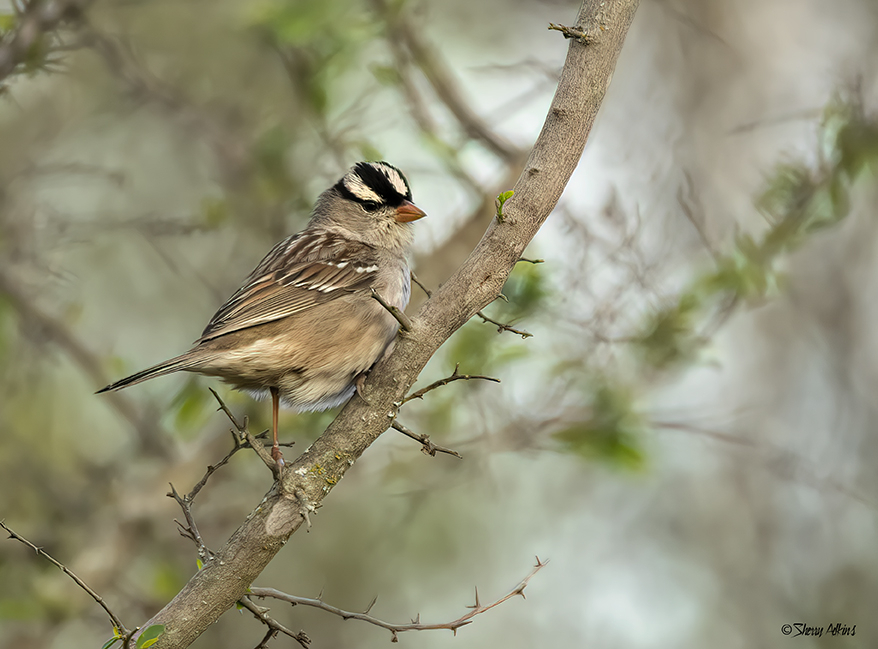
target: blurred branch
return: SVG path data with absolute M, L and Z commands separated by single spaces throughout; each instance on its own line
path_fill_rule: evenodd
M 460 453 L 451 449 L 434 444 L 428 435 L 415 433 L 396 420 L 391 425 L 392 428 L 417 441 L 422 444 L 422 451 L 427 455 L 434 457 L 439 452 L 455 456 L 459 459 L 463 459 Z
M 327 429 L 287 469 L 213 559 L 192 577 L 176 597 L 150 620 L 151 624 L 165 624 L 166 631 L 154 649 L 187 647 L 236 602 L 246 595 L 249 586 L 332 490 L 363 452 L 392 425 L 398 410 L 396 405 L 406 394 L 430 358 L 451 335 L 496 298 L 525 249 L 554 208 L 580 158 L 591 127 L 595 119 L 638 4 L 637 0 L 584 0 L 576 24 L 590 24 L 598 15 L 605 30 L 597 43 L 586 47 L 572 40 L 546 122 L 513 189 L 515 195 L 505 204 L 505 221 L 492 220 L 484 236 L 461 267 L 433 295 L 412 320 L 412 332 L 397 338 L 394 352 L 377 363 L 365 385 L 365 399 L 351 399 Z
M 191 103 L 181 91 L 155 76 L 137 56 L 124 38 L 107 35 L 92 25 L 88 25 L 81 38 L 81 45 L 93 49 L 104 61 L 107 67 L 121 85 L 124 91 L 134 99 L 151 102 L 177 118 L 190 130 L 206 141 L 216 156 L 224 181 L 231 186 L 239 185 L 249 165 L 249 143 L 225 120 L 217 118 L 213 113 Z
M 433 390 L 458 380 L 483 380 L 501 383 L 500 379 L 488 376 L 459 374 L 459 362 L 455 367 L 453 373 L 449 376 L 443 379 L 438 380 L 431 384 L 407 396 L 401 401 L 400 406 L 414 399 L 423 399 L 424 395 Z
M 479 599 L 478 588 L 475 589 L 475 604 L 466 607 L 472 610 L 451 622 L 427 624 L 421 623 L 419 613 L 410 624 L 392 624 L 368 615 L 378 598 L 374 598 L 364 613 L 350 612 L 327 604 L 319 598 L 315 599 L 294 596 L 272 588 L 250 588 L 250 597 L 272 598 L 287 602 L 293 605 L 301 605 L 313 607 L 329 612 L 345 620 L 354 619 L 366 622 L 391 631 L 391 642 L 398 642 L 398 634 L 406 631 L 451 630 L 455 636 L 458 629 L 471 623 L 473 618 L 494 608 L 515 596 L 525 597 L 524 592 L 531 578 L 547 565 L 548 561 L 543 562 L 537 557 L 535 566 L 529 574 L 505 595 L 490 604 L 482 605 Z
M 20 65 L 26 64 L 40 46 L 41 40 L 49 33 L 59 28 L 64 21 L 78 19 L 85 8 L 90 4 L 92 0 L 29 0 L 22 9 L 16 12 L 16 25 L 11 31 L 0 38 L 0 83 L 12 74 Z M 13 7 L 18 8 L 13 0 Z
M 124 641 L 124 647 L 128 647 L 131 637 L 136 630 L 128 630 L 111 608 L 106 603 L 102 597 L 92 589 L 79 577 L 67 567 L 55 559 L 41 548 L 37 546 L 8 527 L 3 520 L 0 520 L 0 527 L 8 533 L 10 539 L 18 540 L 57 567 L 68 576 L 83 590 L 102 607 L 107 614 L 116 632 Z
M 102 364 L 98 357 L 58 319 L 46 313 L 31 301 L 31 296 L 0 268 L 0 294 L 5 295 L 26 326 L 26 331 L 41 333 L 66 353 L 76 366 L 91 379 L 93 386 L 102 387 L 109 380 L 102 368 Z M 170 449 L 167 442 L 168 438 L 154 419 L 141 414 L 131 401 L 125 396 L 119 393 L 109 393 L 107 401 L 114 410 L 132 425 L 138 435 L 142 449 L 162 457 L 169 457 Z
M 405 46 L 440 100 L 456 118 L 465 132 L 471 137 L 480 141 L 494 154 L 508 162 L 519 161 L 524 153 L 507 140 L 492 130 L 489 126 L 472 108 L 463 97 L 463 93 L 453 75 L 437 49 L 427 42 L 423 35 L 423 30 L 412 24 L 401 5 L 392 9 L 385 0 L 371 0 L 377 13 L 386 19 L 388 27 L 388 38 Z

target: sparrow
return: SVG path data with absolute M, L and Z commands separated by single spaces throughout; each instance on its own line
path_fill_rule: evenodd
M 99 393 L 119 390 L 152 378 L 182 371 L 218 377 L 233 387 L 261 397 L 269 393 L 272 400 L 272 457 L 282 468 L 283 459 L 278 443 L 278 410 L 280 401 L 298 411 L 320 411 L 341 405 L 351 397 L 374 364 L 391 350 L 400 324 L 372 295 L 373 288 L 390 305 L 405 310 L 411 294 L 410 273 L 406 257 L 413 240 L 412 222 L 427 215 L 413 203 L 409 183 L 401 171 L 386 162 L 359 162 L 318 198 L 306 229 L 277 243 L 230 298 L 216 312 L 189 351 L 105 386 Z

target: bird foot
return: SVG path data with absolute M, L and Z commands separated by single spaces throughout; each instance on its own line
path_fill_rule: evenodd
M 276 462 L 279 470 L 284 468 L 285 462 L 281 451 L 278 445 L 276 444 L 272 446 L 271 455 L 272 459 Z
M 367 373 L 365 372 L 358 375 L 355 381 L 356 392 L 360 398 L 368 404 L 369 400 L 365 396 L 363 391 Z

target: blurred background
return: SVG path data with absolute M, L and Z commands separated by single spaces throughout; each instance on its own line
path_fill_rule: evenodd
M 527 252 L 538 264 L 520 263 L 488 317 L 531 335 L 526 338 L 475 318 L 450 340 L 423 371 L 419 387 L 460 370 L 499 377 L 503 383 L 458 382 L 405 406 L 399 421 L 464 455 L 426 457 L 416 443 L 390 430 L 364 455 L 315 516 L 312 530 L 296 534 L 256 583 L 361 611 L 378 594 L 372 615 L 393 622 L 454 620 L 472 603 L 475 585 L 483 604 L 503 595 L 531 570 L 535 554 L 551 563 L 531 580 L 526 601 L 516 597 L 460 630 L 402 634 L 400 644 L 415 647 L 771 647 L 794 641 L 797 647 L 878 647 L 873 603 L 878 600 L 878 287 L 876 62 L 878 5 L 874 0 L 643 0 L 581 163 L 552 217 Z M 304 226 L 314 198 L 359 159 L 386 159 L 404 170 L 428 218 L 417 223 L 415 270 L 429 288 L 442 283 L 472 249 L 492 217 L 494 196 L 513 186 L 551 99 L 568 44 L 547 23 L 573 23 L 578 4 L 560 0 L 362 0 L 168 1 L 98 0 L 33 43 L 0 90 L 0 518 L 81 575 L 133 627 L 171 599 L 197 568 L 193 544 L 178 534 L 168 482 L 187 492 L 232 446 L 228 423 L 206 389 L 213 386 L 256 431 L 269 426 L 269 408 L 212 380 L 174 375 L 109 396 L 92 394 L 106 383 L 186 350 L 212 314 L 276 241 Z M 15 541 L 0 542 L 0 647 L 97 648 L 113 634 L 104 612 L 62 573 Z M 252 453 L 240 453 L 213 476 L 193 507 L 207 545 L 222 545 L 270 486 L 270 476 Z M 280 623 L 308 632 L 315 647 L 386 647 L 389 632 L 312 609 L 266 602 Z M 247 611 L 226 613 L 194 646 L 221 648 L 256 647 L 265 630 Z M 281 416 L 282 435 L 302 450 L 332 420 L 333 413 Z M 785 638 L 780 628 L 794 623 L 857 625 L 854 637 Z M 0 2 L 0 48 L 9 44 L 23 20 L 17 5 Z

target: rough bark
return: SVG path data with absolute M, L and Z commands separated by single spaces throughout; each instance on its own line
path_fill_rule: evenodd
M 517 260 L 554 208 L 578 162 L 609 83 L 626 34 L 640 0 L 584 0 L 576 20 L 574 34 L 586 33 L 586 38 L 571 38 L 566 61 L 545 124 L 514 187 L 515 195 L 504 205 L 504 221 L 494 220 L 467 260 L 412 319 L 412 331 L 400 335 L 394 353 L 376 366 L 364 387 L 368 403 L 355 396 L 326 430 L 300 457 L 288 465 L 283 475 L 212 560 L 205 564 L 169 604 L 143 625 L 164 624 L 166 630 L 154 647 L 160 649 L 188 647 L 202 632 L 238 600 L 307 517 L 307 510 L 320 504 L 360 455 L 392 424 L 400 402 L 432 355 L 454 332 L 497 297 Z

